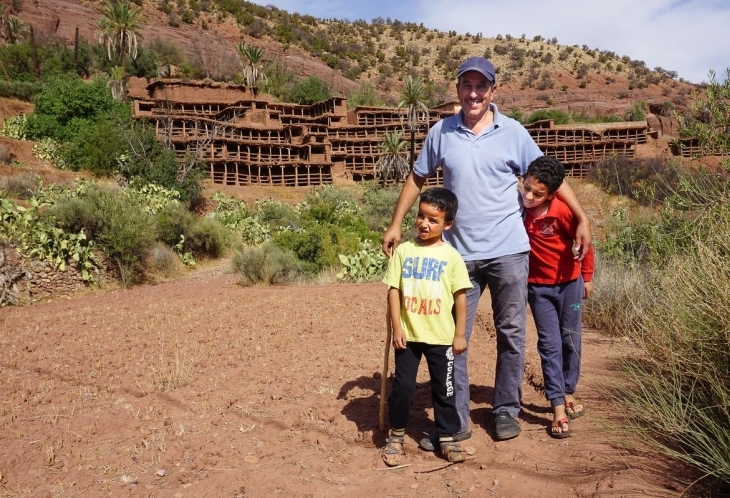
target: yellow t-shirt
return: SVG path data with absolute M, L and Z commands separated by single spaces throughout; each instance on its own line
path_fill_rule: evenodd
M 383 281 L 387 286 L 401 289 L 401 325 L 408 341 L 437 345 L 452 345 L 456 326 L 452 314 L 455 292 L 472 287 L 465 264 L 460 254 L 448 244 L 437 246 L 422 247 L 412 242 L 406 242 L 399 245 L 391 258 Z

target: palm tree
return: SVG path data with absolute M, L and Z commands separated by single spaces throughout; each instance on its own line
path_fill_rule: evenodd
M 124 99 L 124 68 L 117 66 L 113 66 L 110 71 L 110 77 L 107 82 L 107 86 L 111 88 L 112 95 L 114 99 L 120 101 Z
M 391 180 L 397 181 L 405 179 L 409 174 L 411 167 L 407 158 L 404 157 L 405 153 L 404 149 L 408 145 L 406 141 L 402 140 L 402 132 L 397 130 L 391 133 L 386 132 L 382 142 L 379 147 L 383 153 L 376 163 L 375 172 L 376 176 L 380 178 L 382 185 Z
M 243 72 L 244 82 L 247 86 L 254 86 L 258 80 L 266 81 L 267 79 L 263 71 L 263 66 L 264 52 L 262 48 L 243 42 L 237 45 L 237 50 L 244 68 Z
M 8 38 L 11 44 L 17 44 L 20 40 L 27 32 L 27 25 L 21 21 L 19 19 L 17 16 L 9 16 L 4 23 L 6 27 L 7 31 Z
M 107 3 L 101 12 L 103 17 L 96 22 L 100 30 L 100 41 L 106 44 L 110 61 L 118 49 L 121 53 L 120 67 L 124 68 L 127 54 L 134 60 L 137 56 L 138 47 L 137 34 L 141 27 L 138 17 L 142 10 L 129 7 L 129 3 L 123 0 L 112 0 Z
M 398 105 L 398 109 L 406 109 L 406 127 L 410 132 L 410 168 L 413 168 L 415 157 L 415 134 L 421 121 L 427 121 L 428 115 L 428 108 L 425 102 L 426 90 L 423 79 L 419 76 L 414 78 L 408 74 L 405 80 L 405 86 L 400 89 L 401 99 Z

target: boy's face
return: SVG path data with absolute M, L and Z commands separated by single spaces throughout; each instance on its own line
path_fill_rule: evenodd
M 416 224 L 419 239 L 421 245 L 429 245 L 437 243 L 441 241 L 443 231 L 448 229 L 452 226 L 453 222 L 445 222 L 445 213 L 434 206 L 424 202 L 420 202 L 419 206 Z
M 522 192 L 523 205 L 525 209 L 532 210 L 553 199 L 554 193 L 549 192 L 548 187 L 544 184 L 540 182 L 534 177 L 528 174 L 524 179 L 523 183 Z

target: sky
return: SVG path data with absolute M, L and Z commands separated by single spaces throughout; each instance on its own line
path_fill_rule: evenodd
M 606 50 L 644 62 L 648 69 L 660 67 L 668 71 L 676 71 L 679 77 L 693 83 L 707 82 L 709 70 L 714 70 L 719 81 L 725 80 L 726 68 L 730 68 L 730 0 L 511 0 L 255 0 L 257 4 L 274 6 L 290 13 L 308 14 L 321 19 L 364 20 L 369 22 L 378 17 L 423 24 L 426 28 L 475 34 L 480 32 L 486 37 L 509 34 L 515 37 L 525 34 L 528 40 L 539 34 L 546 39 L 557 38 L 559 45 L 586 45 L 591 49 Z

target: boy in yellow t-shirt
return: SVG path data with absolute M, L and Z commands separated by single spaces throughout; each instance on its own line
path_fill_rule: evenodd
M 453 437 L 461 428 L 454 395 L 453 358 L 467 349 L 465 334 L 466 310 L 466 289 L 472 287 L 464 261 L 457 251 L 442 240 L 442 233 L 452 226 L 458 206 L 457 198 L 450 190 L 443 188 L 432 188 L 421 193 L 416 225 L 418 237 L 413 241 L 400 244 L 391 258 L 383 282 L 388 285 L 388 305 L 393 328 L 393 341 L 396 368 L 391 392 L 388 398 L 390 432 L 382 457 L 387 466 L 397 466 L 403 455 L 404 436 L 415 392 L 417 373 L 421 358 L 425 356 L 430 376 L 435 421 L 442 455 L 452 462 L 464 461 L 465 453 Z

